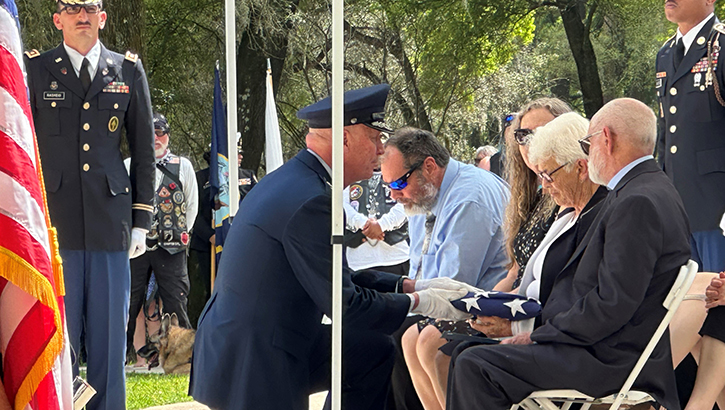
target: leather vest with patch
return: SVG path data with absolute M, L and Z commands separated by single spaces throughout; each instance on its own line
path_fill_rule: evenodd
M 162 165 L 174 176 L 175 180 L 165 173 L 155 195 L 154 217 L 151 229 L 147 235 L 147 250 L 151 251 L 161 247 L 171 254 L 175 254 L 185 250 L 188 246 L 190 238 L 186 218 L 187 202 L 179 179 L 180 169 L 180 162 L 176 156 L 172 156 L 170 161 Z
M 369 179 L 351 184 L 349 188 L 350 202 L 353 207 L 357 209 L 359 213 L 379 220 L 382 216 L 386 214 L 396 205 L 396 201 L 392 199 L 388 188 L 382 184 L 382 178 L 380 173 L 376 173 Z M 390 245 L 394 245 L 408 238 L 408 226 L 407 221 L 394 230 L 385 232 L 385 236 L 384 241 Z M 362 244 L 365 237 L 360 230 L 353 232 L 346 228 L 344 242 L 346 246 L 356 248 Z

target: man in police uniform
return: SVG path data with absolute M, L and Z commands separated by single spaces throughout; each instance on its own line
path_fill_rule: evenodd
M 717 227 L 725 211 L 725 109 L 722 47 L 725 43 L 725 28 L 714 15 L 714 0 L 680 0 L 665 2 L 665 13 L 668 20 L 678 25 L 677 33 L 663 45 L 657 56 L 656 67 L 656 86 L 659 104 L 658 160 L 680 194 L 689 218 L 692 232 L 692 258 L 698 262 L 702 270 L 719 272 L 725 268 L 725 238 Z M 696 386 L 690 403 L 712 402 L 696 408 L 711 408 L 717 394 L 725 384 L 720 372 L 711 368 L 715 361 L 702 359 L 705 357 L 719 357 L 725 363 L 725 316 L 725 306 L 710 310 L 701 332 L 703 336 L 703 348 Z M 703 388 L 703 383 L 714 383 L 720 385 Z M 712 392 L 705 395 L 705 389 Z
M 189 229 L 194 226 L 198 205 L 198 191 L 196 177 L 191 162 L 186 158 L 175 155 L 169 149 L 170 130 L 167 119 L 162 114 L 154 113 L 155 151 L 156 158 L 155 185 L 156 191 L 154 213 L 151 229 L 147 236 L 145 253 L 131 260 L 131 290 L 127 338 L 127 353 L 135 361 L 134 347 L 133 343 L 137 317 L 144 303 L 150 277 L 153 271 L 156 278 L 160 298 L 163 303 L 163 313 L 176 314 L 181 327 L 191 328 L 187 313 L 187 299 L 190 285 L 187 270 L 187 259 L 186 250 L 190 241 Z M 131 157 L 123 161 L 127 168 L 130 166 Z
M 63 44 L 41 55 L 36 50 L 26 53 L 30 97 L 43 169 L 51 221 L 58 231 L 60 250 L 64 265 L 66 294 L 65 301 L 69 337 L 76 356 L 80 350 L 81 333 L 85 334 L 88 381 L 98 393 L 88 404 L 87 409 L 125 409 L 124 363 L 125 357 L 125 329 L 128 311 L 130 278 L 128 256 L 136 256 L 145 250 L 145 235 L 150 227 L 152 217 L 154 160 L 150 100 L 146 76 L 137 56 L 129 52 L 126 56 L 108 51 L 98 40 L 98 31 L 104 27 L 107 17 L 100 0 L 60 0 L 53 18 L 55 26 L 63 32 Z M 122 128 L 125 128 L 132 158 L 129 178 L 119 149 Z

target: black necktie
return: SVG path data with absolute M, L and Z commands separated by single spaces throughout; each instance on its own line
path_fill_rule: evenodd
M 685 48 L 683 38 L 680 38 L 677 42 L 675 47 L 674 56 L 674 64 L 676 71 L 683 59 L 685 52 Z
M 80 79 L 83 89 L 84 93 L 87 93 L 89 88 L 91 84 L 91 79 L 89 71 L 89 61 L 84 57 L 80 70 Z

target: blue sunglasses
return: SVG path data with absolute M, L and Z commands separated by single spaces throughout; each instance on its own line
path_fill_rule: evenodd
M 390 189 L 395 190 L 400 190 L 404 189 L 408 185 L 407 181 L 414 171 L 418 169 L 424 163 L 424 159 L 409 169 L 409 171 L 404 175 L 396 180 L 386 184 Z

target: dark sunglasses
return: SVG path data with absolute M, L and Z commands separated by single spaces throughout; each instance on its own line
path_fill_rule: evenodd
M 401 190 L 408 186 L 407 181 L 414 171 L 418 169 L 424 162 L 424 160 L 419 162 L 415 165 L 409 169 L 407 173 L 398 179 L 386 184 L 390 189 L 395 190 Z
M 601 133 L 603 131 L 601 130 L 587 135 L 578 141 L 583 152 L 588 156 L 590 151 L 590 148 L 591 144 L 590 139 L 594 136 Z
M 474 160 L 474 164 L 476 165 L 480 165 L 478 164 L 485 158 L 475 158 Z
M 87 14 L 95 14 L 99 13 L 102 9 L 100 5 L 96 4 L 91 4 L 87 5 L 66 5 L 58 12 L 61 13 L 65 10 L 68 15 L 76 15 L 80 13 L 81 9 L 85 9 Z
M 167 134 L 167 131 L 166 131 L 159 129 L 155 129 L 154 131 L 156 136 L 161 137 Z
M 554 181 L 552 177 L 555 173 L 570 163 L 570 161 L 561 165 L 552 171 L 551 172 L 543 171 L 537 174 L 541 179 L 546 181 L 549 183 L 553 183 Z
M 521 128 L 514 130 L 514 135 L 516 142 L 520 145 L 526 145 L 531 139 L 533 135 L 534 131 L 529 129 L 523 128 L 524 129 Z

